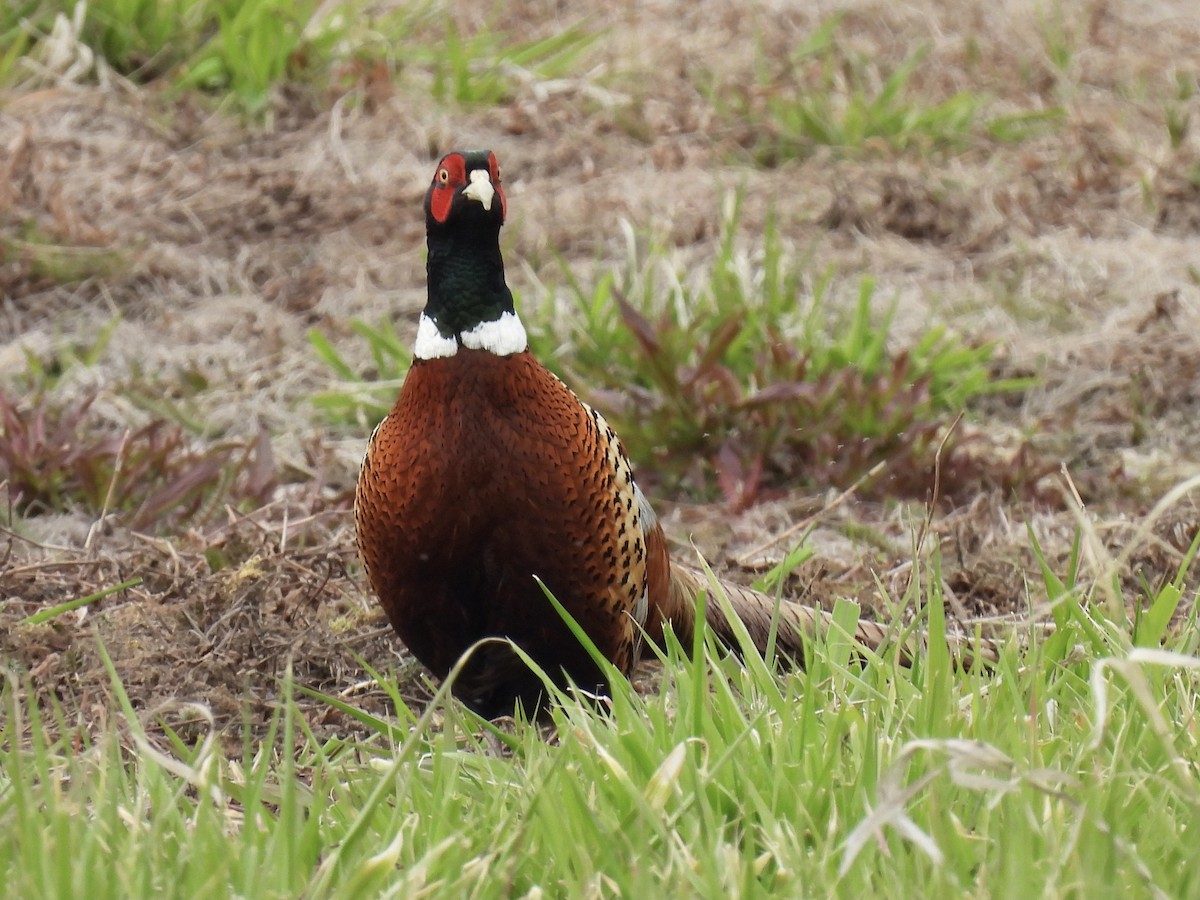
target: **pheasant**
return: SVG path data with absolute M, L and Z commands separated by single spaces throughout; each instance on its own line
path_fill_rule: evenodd
M 508 637 L 554 678 L 594 692 L 606 690 L 602 673 L 546 598 L 542 585 L 557 598 L 604 656 L 626 675 L 636 666 L 643 640 L 660 642 L 667 623 L 687 647 L 695 623 L 698 593 L 707 586 L 707 575 L 671 560 L 662 528 L 636 480 L 620 440 L 609 423 L 532 356 L 506 280 L 498 238 L 508 207 L 496 157 L 491 151 L 452 152 L 440 160 L 425 197 L 428 299 L 418 323 L 413 362 L 393 408 L 374 430 L 361 466 L 355 501 L 356 540 L 367 577 L 397 634 L 420 662 L 441 679 L 483 637 Z M 489 641 L 474 649 L 452 688 L 466 705 L 487 718 L 540 709 L 545 687 L 506 642 Z M 799 661 L 805 636 L 821 626 L 827 614 L 734 585 L 723 585 L 732 608 L 761 650 L 776 614 L 778 649 Z M 707 623 L 720 640 L 737 648 L 736 632 L 716 602 L 706 604 Z M 873 622 L 859 622 L 855 638 L 868 647 L 878 647 L 887 631 Z

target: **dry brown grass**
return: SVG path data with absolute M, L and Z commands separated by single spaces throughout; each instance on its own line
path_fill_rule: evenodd
M 278 501 L 249 516 L 231 513 L 182 533 L 143 537 L 84 513 L 31 518 L 0 531 L 0 652 L 76 716 L 94 723 L 111 702 L 94 643 L 102 638 L 137 705 L 149 714 L 165 700 L 201 697 L 229 724 L 266 721 L 287 658 L 304 684 L 332 692 L 353 691 L 363 676 L 354 653 L 385 669 L 406 663 L 358 579 L 347 502 L 365 436 L 332 434 L 306 402 L 329 378 L 304 339 L 314 324 L 339 337 L 351 316 L 413 318 L 423 299 L 421 197 L 432 158 L 451 145 L 491 145 L 504 162 L 512 218 L 504 236 L 512 282 L 524 289 L 521 263 L 552 284 L 559 252 L 584 277 L 623 255 L 621 220 L 669 242 L 683 265 L 711 257 L 721 203 L 734 187 L 745 191 L 740 239 L 749 247 L 772 209 L 787 245 L 838 271 L 832 298 L 850 300 L 864 271 L 878 279 L 880 296 L 899 298 L 898 339 L 920 333 L 932 316 L 976 337 L 1002 341 L 1000 374 L 1037 374 L 1039 387 L 981 409 L 970 426 L 981 472 L 1041 465 L 1037 492 L 1021 501 L 982 488 L 973 503 L 938 510 L 924 554 L 937 544 L 951 610 L 964 617 L 1026 613 L 1040 590 L 1025 522 L 1060 566 L 1080 521 L 1059 466 L 1068 469 L 1098 540 L 1086 572 L 1092 578 L 1137 540 L 1119 575 L 1130 592 L 1172 576 L 1200 521 L 1195 499 L 1183 501 L 1136 540 L 1136 528 L 1162 493 L 1200 468 L 1200 196 L 1196 129 L 1172 148 L 1162 118 L 1179 76 L 1194 78 L 1200 19 L 1188 3 L 1093 2 L 1054 28 L 1042 3 L 857 3 L 845 14 L 844 40 L 885 67 L 926 43 L 930 62 L 913 85 L 934 98 L 970 88 L 1013 110 L 1062 105 L 1064 122 L 1024 144 L 979 141 L 950 156 L 879 151 L 849 156 L 822 150 L 769 171 L 738 162 L 746 134 L 711 102 L 713 86 L 753 87 L 757 52 L 773 63 L 837 5 L 639 3 L 595 14 L 590 3 L 512 4 L 502 24 L 533 37 L 587 14 L 609 31 L 576 81 L 524 85 L 510 104 L 480 111 L 437 106 L 410 85 L 315 114 L 280 98 L 272 129 L 260 131 L 130 87 L 51 86 L 5 97 L 0 112 L 0 382 L 9 383 L 24 369 L 26 351 L 45 359 L 122 315 L 108 350 L 93 368 L 68 370 L 59 388 L 67 398 L 97 391 L 96 407 L 116 426 L 137 427 L 148 415 L 125 391 L 135 380 L 179 401 L 198 377 L 207 387 L 186 397 L 205 439 L 249 439 L 266 427 L 282 481 Z M 791 582 L 817 601 L 847 595 L 876 606 L 876 584 L 901 594 L 925 511 L 919 506 L 870 504 L 852 497 L 819 520 L 816 557 Z M 823 502 L 796 494 L 736 514 L 658 499 L 671 535 L 725 567 Z M 41 626 L 19 624 L 31 612 L 136 576 L 143 584 Z M 330 710 L 311 705 L 316 727 L 332 732 L 351 727 Z M 1050 59 L 1047 30 L 1072 49 L 1065 72 Z M 61 257 L 42 258 L 17 235 L 33 235 Z M 229 564 L 214 573 L 204 554 L 218 548 Z M 487 3 L 457 4 L 464 22 Z M 1179 101 L 1200 124 L 1200 99 Z

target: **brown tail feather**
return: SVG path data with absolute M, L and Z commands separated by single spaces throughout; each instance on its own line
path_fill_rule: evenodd
M 832 615 L 823 609 L 805 606 L 787 600 L 778 603 L 771 596 L 747 587 L 718 581 L 719 588 L 725 593 L 734 612 L 744 625 L 755 647 L 761 652 L 765 651 L 772 622 L 778 612 L 776 631 L 776 648 L 784 655 L 802 662 L 804 636 L 811 638 L 828 630 L 832 624 Z M 668 618 L 680 640 L 689 641 L 694 627 L 697 597 L 702 590 L 708 593 L 705 618 L 708 626 L 722 642 L 732 647 L 738 647 L 737 636 L 726 616 L 722 604 L 713 596 L 708 575 L 699 570 L 673 563 L 670 570 Z M 995 642 L 985 639 L 977 641 L 963 636 L 947 635 L 949 649 L 957 667 L 969 669 L 977 659 L 986 666 L 999 661 L 999 649 Z M 859 619 L 852 636 L 855 642 L 868 649 L 877 650 L 890 638 L 895 640 L 897 635 L 883 624 Z M 917 653 L 912 641 L 900 648 L 900 662 L 910 666 Z

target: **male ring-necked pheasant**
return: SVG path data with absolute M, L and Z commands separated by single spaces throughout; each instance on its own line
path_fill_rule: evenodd
M 624 674 L 635 665 L 643 637 L 660 642 L 667 621 L 685 643 L 690 637 L 705 575 L 670 561 L 663 531 L 637 483 L 619 439 L 600 413 L 590 408 L 532 356 L 504 274 L 498 234 L 507 214 L 497 157 L 488 151 L 450 153 L 440 161 L 426 196 L 428 302 L 418 323 L 413 362 L 394 407 L 375 429 L 362 464 L 355 505 L 358 546 L 369 580 L 396 631 L 415 657 L 441 678 L 479 638 L 510 637 L 555 678 L 565 674 L 584 689 L 603 689 L 601 673 L 544 596 L 541 580 L 605 654 Z M 530 712 L 540 704 L 543 685 L 506 644 L 492 641 L 477 648 L 453 688 L 462 701 L 487 718 L 510 713 L 519 702 Z M 728 599 L 754 640 L 764 644 L 776 606 L 772 597 L 727 584 Z M 821 612 L 785 602 L 779 612 L 778 647 L 799 658 L 803 634 L 820 621 Z M 707 604 L 709 624 L 720 638 L 737 646 L 729 624 L 716 602 Z M 863 621 L 856 638 L 870 647 L 880 644 L 885 629 Z

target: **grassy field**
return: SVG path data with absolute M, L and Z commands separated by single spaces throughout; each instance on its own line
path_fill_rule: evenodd
M 1199 576 L 1200 516 L 1200 16 L 1187 1 L 1007 2 L 627 4 L 283 2 L 279 0 L 12 0 L 0 10 L 0 894 L 15 897 L 1200 896 Z M 563 695 L 550 723 L 474 720 L 415 665 L 372 602 L 355 557 L 349 503 L 364 441 L 403 379 L 424 287 L 422 196 L 436 158 L 457 146 L 492 146 L 503 164 L 510 216 L 501 241 L 533 351 L 617 425 L 678 555 L 832 612 L 840 627 L 814 640 L 806 672 L 787 672 L 750 651 L 742 662 L 708 645 L 668 646 L 600 706 Z M 957 671 L 945 651 L 945 633 L 993 635 L 1004 649 L 995 670 Z M 897 644 L 864 656 L 844 638 L 859 614 L 894 624 Z M 901 641 L 924 640 L 915 666 L 898 664 Z

